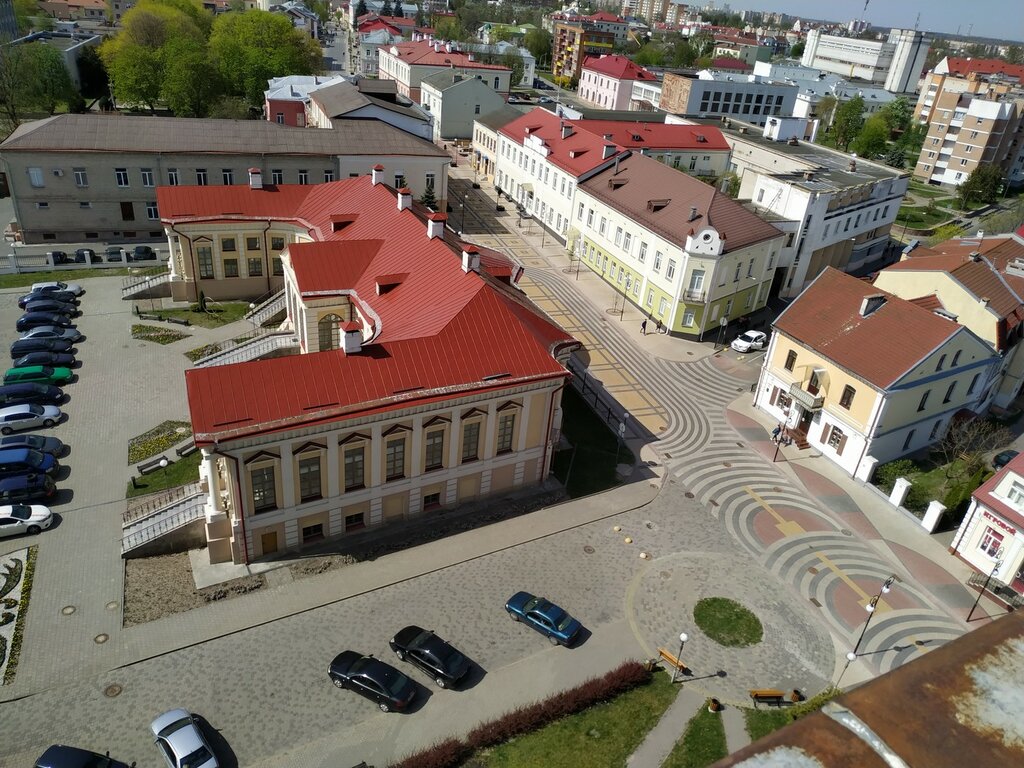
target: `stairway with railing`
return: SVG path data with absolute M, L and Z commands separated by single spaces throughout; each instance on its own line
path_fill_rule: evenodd
M 259 328 L 254 331 L 229 342 L 230 345 L 195 361 L 195 367 L 208 367 L 249 361 L 258 359 L 280 351 L 297 347 L 299 341 L 294 332 Z
M 122 299 L 131 299 L 139 294 L 147 292 L 170 281 L 170 272 L 165 272 L 155 275 L 133 275 L 124 278 L 122 286 Z
M 986 573 L 975 572 L 968 578 L 968 584 L 973 587 L 990 592 L 995 597 L 1013 608 L 1019 608 L 1024 606 L 1024 597 L 1010 586 Z
M 203 492 L 198 484 L 192 484 L 170 494 L 161 496 L 142 506 L 131 509 L 125 513 L 122 532 L 122 543 L 121 550 L 123 555 L 202 518 L 208 496 Z
M 268 323 L 276 316 L 284 312 L 286 308 L 285 295 L 285 290 L 281 289 L 264 300 L 258 301 L 256 306 L 245 315 L 245 319 L 249 320 L 256 327 L 262 326 Z

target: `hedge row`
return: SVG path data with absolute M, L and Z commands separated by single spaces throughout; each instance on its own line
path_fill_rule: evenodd
M 474 728 L 464 739 L 450 738 L 407 756 L 389 768 L 454 768 L 476 751 L 503 743 L 517 736 L 530 732 L 569 715 L 579 712 L 595 704 L 612 699 L 624 692 L 650 681 L 653 673 L 638 661 L 627 661 L 602 676 L 590 679 L 573 688 L 556 694 L 542 701 L 514 709 L 491 721 Z

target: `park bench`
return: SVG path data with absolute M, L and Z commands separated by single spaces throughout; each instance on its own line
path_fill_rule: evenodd
M 776 706 L 780 706 L 784 703 L 785 695 L 783 691 L 776 689 L 750 689 L 749 694 L 756 708 L 759 703 L 773 704 Z
M 198 449 L 193 440 L 184 446 L 175 449 L 175 452 L 179 458 L 183 458 L 192 454 Z
M 158 455 L 158 457 L 136 465 L 136 468 L 140 475 L 145 475 L 155 471 L 161 467 L 160 463 L 164 457 Z
M 163 319 L 167 322 L 186 326 L 190 326 L 190 322 L 188 318 L 183 318 L 167 317 Z
M 658 651 L 661 659 L 671 666 L 684 674 L 689 675 L 691 672 L 687 665 L 674 655 L 667 650 L 659 647 Z

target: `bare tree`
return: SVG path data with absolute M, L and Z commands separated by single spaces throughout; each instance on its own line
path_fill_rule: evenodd
M 946 478 L 959 481 L 975 471 L 983 461 L 983 455 L 1010 442 L 1012 435 L 1007 428 L 992 421 L 972 416 L 958 418 L 954 417 L 941 441 L 935 445 L 934 450 L 941 455 L 946 466 Z

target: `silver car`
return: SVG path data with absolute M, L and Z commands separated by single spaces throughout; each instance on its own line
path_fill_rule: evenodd
M 50 405 L 28 404 L 21 404 L 0 409 L 0 433 L 6 436 L 16 431 L 20 431 L 42 427 L 48 428 L 53 426 L 61 420 L 62 412 L 58 407 Z
M 83 337 L 80 331 L 76 328 L 65 328 L 49 325 L 45 325 L 32 328 L 20 334 L 19 339 L 65 339 L 74 343 L 80 341 Z
M 35 535 L 50 527 L 53 521 L 52 514 L 48 507 L 40 505 L 13 504 L 0 506 L 0 537 L 12 536 L 23 533 Z
M 173 709 L 159 716 L 152 722 L 151 728 L 157 746 L 170 768 L 218 768 L 218 763 L 194 718 L 189 712 L 183 709 Z
M 59 281 L 47 281 L 32 284 L 31 288 L 32 292 L 47 292 L 60 291 L 69 292 L 79 297 L 85 291 L 80 285 L 72 283 L 66 283 Z

